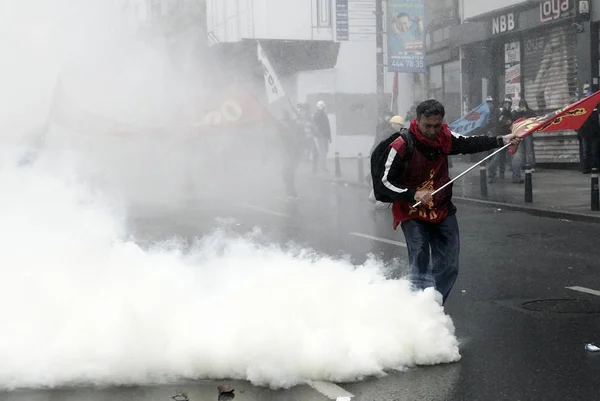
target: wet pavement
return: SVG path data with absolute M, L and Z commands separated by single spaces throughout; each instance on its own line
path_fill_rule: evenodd
M 583 345 L 600 340 L 600 296 L 581 291 L 600 291 L 600 277 L 597 273 L 600 263 L 600 225 L 533 216 L 523 213 L 476 206 L 459 206 L 458 215 L 462 239 L 460 275 L 446 308 L 454 321 L 461 344 L 462 361 L 454 364 L 412 369 L 405 372 L 394 372 L 383 378 L 368 378 L 358 383 L 339 383 L 340 387 L 361 401 L 464 400 L 597 400 L 600 389 L 597 378 L 600 374 L 600 355 L 586 352 Z M 224 224 L 237 232 L 246 233 L 258 226 L 271 241 L 286 243 L 290 240 L 328 254 L 349 257 L 356 263 L 363 263 L 369 254 L 374 254 L 386 261 L 398 260 L 389 276 L 401 274 L 406 267 L 406 251 L 401 233 L 392 231 L 390 210 L 375 211 L 367 199 L 368 189 L 331 183 L 303 176 L 299 183 L 299 200 L 291 203 L 278 196 L 281 191 L 276 181 L 268 196 L 247 196 L 242 200 L 219 201 L 208 196 L 196 196 L 178 203 L 133 208 L 131 226 L 140 242 L 144 243 L 167 238 L 174 234 L 191 239 Z M 208 381 L 164 386 L 97 389 L 73 389 L 0 393 L 0 400 L 172 400 L 179 390 L 186 391 L 189 401 L 220 400 L 215 386 L 223 382 Z M 236 400 L 266 400 L 299 401 L 333 399 L 308 386 L 277 392 L 252 386 L 247 383 L 234 382 Z M 552 309 L 540 304 L 523 305 L 531 300 L 578 300 L 575 306 L 557 301 Z

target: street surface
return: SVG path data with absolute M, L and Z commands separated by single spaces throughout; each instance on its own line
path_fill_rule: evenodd
M 277 400 L 282 401 L 326 400 L 350 393 L 353 400 L 368 401 L 459 400 L 542 400 L 546 401 L 597 400 L 600 389 L 600 355 L 587 352 L 584 348 L 585 343 L 600 343 L 600 291 L 600 275 L 596 274 L 600 263 L 600 225 L 531 216 L 527 214 L 480 207 L 458 205 L 462 242 L 460 275 L 446 307 L 456 326 L 463 359 L 457 363 L 412 369 L 405 372 L 393 372 L 383 378 L 369 378 L 353 383 L 339 383 L 328 396 L 323 394 L 325 385 L 301 386 L 285 391 L 273 391 L 243 382 L 214 381 L 147 387 L 0 392 L 0 401 L 51 400 L 72 401 L 185 400 L 184 395 L 174 398 L 181 390 L 190 401 L 233 399 L 218 395 L 217 384 L 230 383 L 236 388 L 235 401 Z M 306 175 L 298 181 L 299 200 L 290 202 L 277 195 L 282 191 L 275 182 L 268 196 L 249 195 L 244 198 L 220 201 L 207 194 L 169 205 L 154 205 L 134 208 L 130 223 L 138 241 L 145 244 L 166 239 L 175 234 L 189 240 L 206 234 L 218 226 L 246 234 L 258 226 L 266 238 L 281 245 L 291 241 L 326 254 L 350 258 L 354 264 L 363 263 L 370 253 L 387 262 L 397 260 L 387 274 L 391 277 L 402 276 L 406 267 L 406 252 L 402 233 L 392 231 L 390 210 L 375 211 L 367 199 L 367 190 L 315 180 Z M 575 300 L 565 302 L 525 303 L 538 300 Z

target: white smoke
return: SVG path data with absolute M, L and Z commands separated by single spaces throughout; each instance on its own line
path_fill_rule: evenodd
M 31 131 L 45 125 L 58 77 L 65 77 L 65 90 L 78 108 L 100 115 L 131 121 L 162 123 L 188 121 L 174 108 L 162 109 L 167 93 L 180 101 L 186 97 L 184 76 L 171 73 L 164 52 L 142 42 L 117 3 L 103 0 L 7 0 L 0 3 L 0 88 L 0 125 L 2 154 L 0 170 L 0 315 L 3 321 L 0 342 L 0 388 L 165 382 L 181 378 L 238 378 L 273 387 L 289 387 L 309 379 L 345 381 L 413 365 L 451 362 L 460 359 L 452 321 L 437 302 L 434 291 L 412 292 L 408 282 L 385 280 L 377 263 L 370 262 L 358 267 L 304 250 L 288 250 L 259 244 L 252 238 L 232 237 L 219 230 L 199 240 L 191 253 L 171 244 L 143 250 L 130 236 L 124 213 L 130 198 L 171 201 L 184 185 L 190 144 L 178 139 L 116 138 L 89 132 L 70 132 L 52 124 L 43 153 L 33 166 L 17 167 L 13 145 L 26 146 L 31 140 Z M 219 187 L 221 180 L 210 175 L 219 169 L 209 163 L 202 182 L 204 190 Z M 161 76 L 159 88 L 145 85 Z

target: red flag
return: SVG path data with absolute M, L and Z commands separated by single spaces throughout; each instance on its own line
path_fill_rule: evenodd
M 595 93 L 563 108 L 557 111 L 542 116 L 525 119 L 522 118 L 514 122 L 511 128 L 512 133 L 521 138 L 536 132 L 549 132 L 567 130 L 576 130 L 580 128 L 600 102 L 600 91 Z

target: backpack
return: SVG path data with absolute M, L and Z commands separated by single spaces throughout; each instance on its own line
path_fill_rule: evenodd
M 385 203 L 390 203 L 394 201 L 387 194 L 388 190 L 383 188 L 384 186 L 382 181 L 389 152 L 390 145 L 400 136 L 404 139 L 406 146 L 406 150 L 403 159 L 403 164 L 402 169 L 406 170 L 412 158 L 414 150 L 414 136 L 408 129 L 404 128 L 399 132 L 395 133 L 377 145 L 373 151 L 370 158 L 371 174 L 373 185 L 373 192 L 376 200 Z

